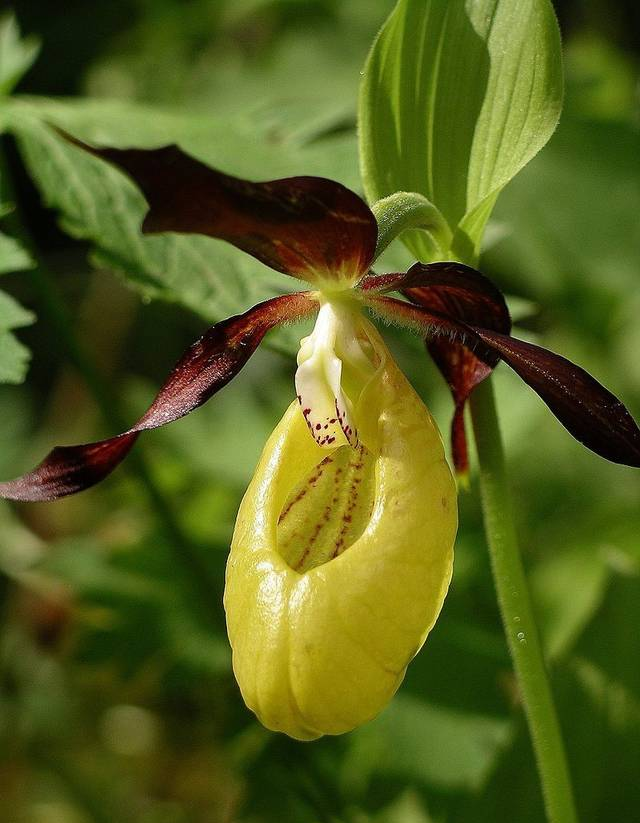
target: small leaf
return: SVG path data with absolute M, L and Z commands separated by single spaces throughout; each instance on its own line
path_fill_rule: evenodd
M 548 656 L 555 660 L 566 656 L 583 630 L 596 615 L 603 602 L 607 586 L 612 570 L 607 561 L 606 552 L 587 551 L 581 546 L 565 548 L 563 552 L 553 553 L 534 568 L 530 577 L 531 586 L 539 608 L 542 636 Z
M 33 266 L 33 262 L 28 253 L 20 245 L 15 239 L 4 234 L 0 233 L 0 274 L 11 272 L 26 270 Z
M 28 349 L 11 334 L 6 332 L 0 334 L 0 383 L 18 384 L 23 382 L 27 371 L 31 355 Z
M 0 290 L 0 383 L 20 384 L 24 379 L 30 358 L 29 350 L 12 335 L 10 330 L 29 325 L 34 322 L 34 315 L 22 307 L 13 297 Z M 0 233 L 0 274 L 27 269 L 34 265 L 26 251 L 12 238 Z
M 20 31 L 13 13 L 3 14 L 0 20 L 0 95 L 10 93 L 15 86 L 36 60 L 40 47 L 40 42 L 34 37 L 20 38 Z
M 28 325 L 34 322 L 34 315 L 30 312 L 22 307 L 14 298 L 4 292 L 0 291 L 0 333 L 16 328 Z
M 548 0 L 477 0 L 472 3 L 461 0 L 400 0 L 375 42 L 365 67 L 360 99 L 360 145 L 362 174 L 367 196 L 371 202 L 400 190 L 420 192 L 440 210 L 455 233 L 451 250 L 458 258 L 473 262 L 478 253 L 483 230 L 499 191 L 546 144 L 558 121 L 562 100 L 561 42 L 552 6 Z M 428 247 L 416 233 L 405 241 L 419 259 L 427 259 Z

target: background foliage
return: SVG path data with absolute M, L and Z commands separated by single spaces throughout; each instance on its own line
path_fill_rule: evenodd
M 233 384 L 195 415 L 141 439 L 136 457 L 103 486 L 54 505 L 0 506 L 0 819 L 15 823 L 290 821 L 405 823 L 543 820 L 537 779 L 499 620 L 475 493 L 463 495 L 454 583 L 440 620 L 393 703 L 379 719 L 347 737 L 303 745 L 263 731 L 243 707 L 231 674 L 221 601 L 224 564 L 236 508 L 265 439 L 291 398 L 295 328 L 274 337 Z M 180 352 L 209 323 L 288 286 L 287 281 L 217 241 L 200 238 L 140 238 L 136 230 L 144 204 L 124 178 L 52 140 L 43 123 L 51 121 L 102 143 L 157 145 L 173 140 L 224 170 L 262 179 L 292 173 L 322 173 L 360 190 L 355 131 L 356 89 L 368 46 L 392 6 L 391 0 L 292 0 L 68 2 L 63 16 L 50 3 L 14 3 L 22 29 L 43 41 L 38 59 L 20 80 L 36 51 L 35 41 L 21 44 L 5 20 L 0 39 L 0 91 L 18 90 L 0 102 L 3 149 L 0 252 L 0 474 L 8 478 L 30 467 L 52 444 L 94 439 L 135 418 Z M 512 296 L 521 333 L 582 363 L 640 414 L 639 154 L 637 9 L 634 4 L 586 1 L 556 4 L 565 37 L 567 92 L 562 124 L 546 149 L 503 191 L 489 228 L 482 268 Z M 572 441 L 533 395 L 502 367 L 496 374 L 522 541 L 554 680 L 582 821 L 632 819 L 638 807 L 640 741 L 640 487 L 635 472 L 606 464 Z M 407 373 L 446 429 L 450 408 L 448 394 L 416 339 L 389 331 L 387 337 Z M 389 269 L 412 261 L 398 243 L 384 257 Z

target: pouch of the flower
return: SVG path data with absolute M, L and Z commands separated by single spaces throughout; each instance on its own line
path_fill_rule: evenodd
M 310 435 L 300 405 L 294 401 L 270 437 L 239 510 L 226 575 L 225 605 L 234 672 L 246 703 L 265 726 L 302 740 L 346 732 L 376 716 L 399 688 L 407 666 L 423 644 L 442 607 L 451 577 L 457 513 L 455 484 L 444 456 L 441 437 L 429 412 L 400 371 L 373 326 L 365 322 L 378 366 L 359 396 L 354 411 L 359 431 L 359 446 L 343 445 L 332 451 L 320 447 Z

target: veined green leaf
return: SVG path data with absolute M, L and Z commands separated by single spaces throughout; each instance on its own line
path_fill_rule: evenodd
M 455 256 L 472 262 L 478 255 L 483 230 L 500 189 L 546 144 L 558 121 L 562 98 L 562 70 L 559 32 L 551 3 L 543 0 L 400 0 L 375 41 L 365 67 L 360 99 L 360 148 L 362 177 L 370 202 L 399 190 L 420 192 L 442 212 L 454 234 L 451 251 Z M 414 231 L 404 241 L 418 257 L 425 259 L 429 248 Z

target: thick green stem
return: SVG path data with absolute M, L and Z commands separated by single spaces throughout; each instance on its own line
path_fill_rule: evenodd
M 501 614 L 523 701 L 541 780 L 547 815 L 550 823 L 576 823 L 577 819 L 569 772 L 559 725 L 518 545 L 502 443 L 491 380 L 487 378 L 475 391 L 471 399 L 471 410 L 480 468 L 480 481 L 485 527 Z

